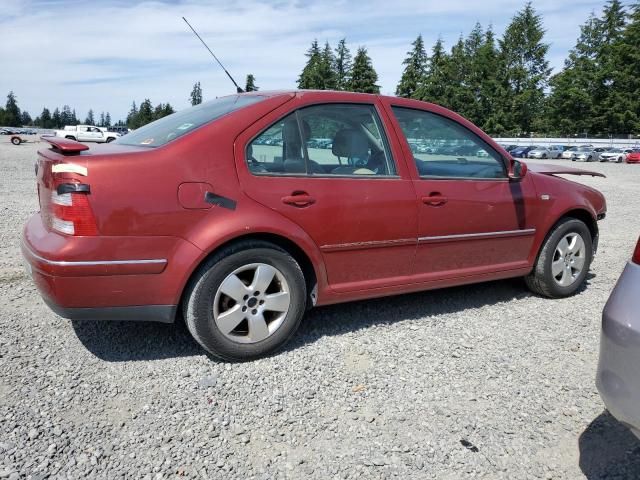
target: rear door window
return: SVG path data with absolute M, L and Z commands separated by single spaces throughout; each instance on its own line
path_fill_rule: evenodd
M 250 170 L 256 174 L 274 174 L 293 175 L 307 174 L 317 176 L 345 176 L 368 177 L 395 176 L 396 170 L 382 126 L 374 106 L 361 104 L 326 104 L 302 108 L 277 122 L 255 138 L 247 147 L 246 157 Z

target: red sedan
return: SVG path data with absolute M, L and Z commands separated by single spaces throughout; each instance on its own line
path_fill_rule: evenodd
M 640 163 L 640 149 L 634 149 L 633 151 L 627 154 L 626 158 L 626 162 L 629 163 Z
M 52 148 L 40 151 L 36 167 L 41 211 L 29 220 L 23 231 L 22 249 L 35 282 L 45 301 L 61 316 L 76 319 L 123 319 L 173 322 L 180 310 L 193 337 L 208 351 L 227 360 L 251 359 L 274 351 L 293 335 L 308 307 L 511 277 L 524 277 L 529 288 L 541 295 L 558 298 L 573 294 L 584 282 L 598 241 L 598 222 L 606 213 L 605 197 L 592 188 L 555 176 L 559 173 L 596 174 L 570 168 L 527 165 L 514 159 L 482 131 L 458 115 L 435 105 L 407 99 L 354 93 L 301 91 L 243 94 L 220 98 L 182 111 L 145 126 L 107 145 L 92 148 L 64 138 L 45 138 Z

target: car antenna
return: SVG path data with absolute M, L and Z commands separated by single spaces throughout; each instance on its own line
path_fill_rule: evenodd
M 201 42 L 224 71 L 229 78 L 235 86 L 237 90 L 237 93 L 244 93 L 244 91 L 236 82 L 230 74 L 216 56 L 200 36 L 187 20 L 184 16 L 182 18 Z

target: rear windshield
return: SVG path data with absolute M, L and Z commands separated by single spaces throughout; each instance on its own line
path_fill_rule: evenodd
M 185 109 L 157 120 L 119 138 L 114 143 L 126 145 L 156 147 L 161 146 L 181 136 L 186 134 L 207 123 L 246 106 L 262 101 L 265 97 L 254 95 L 232 95 L 205 102 L 199 105 Z

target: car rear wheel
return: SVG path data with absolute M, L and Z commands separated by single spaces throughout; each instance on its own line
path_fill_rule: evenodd
M 64 137 L 67 139 L 74 140 L 75 142 L 76 138 L 74 137 L 69 135 Z
M 21 139 L 18 137 L 14 137 L 11 139 L 11 143 L 16 146 L 21 144 Z
M 306 289 L 305 280 L 300 265 L 285 251 L 269 242 L 251 241 L 236 244 L 222 250 L 200 268 L 190 283 L 185 296 L 183 311 L 187 326 L 194 339 L 210 353 L 224 360 L 235 361 L 248 360 L 266 355 L 281 347 L 296 331 L 304 314 L 306 305 Z
M 106 139 L 106 143 L 109 143 L 115 140 L 115 138 L 114 137 L 110 137 Z
M 527 285 L 534 293 L 551 298 L 559 298 L 573 295 L 580 287 L 586 278 L 592 259 L 593 252 L 591 233 L 585 223 L 575 218 L 565 218 L 556 224 L 549 234 L 542 247 L 533 270 L 525 279 Z

